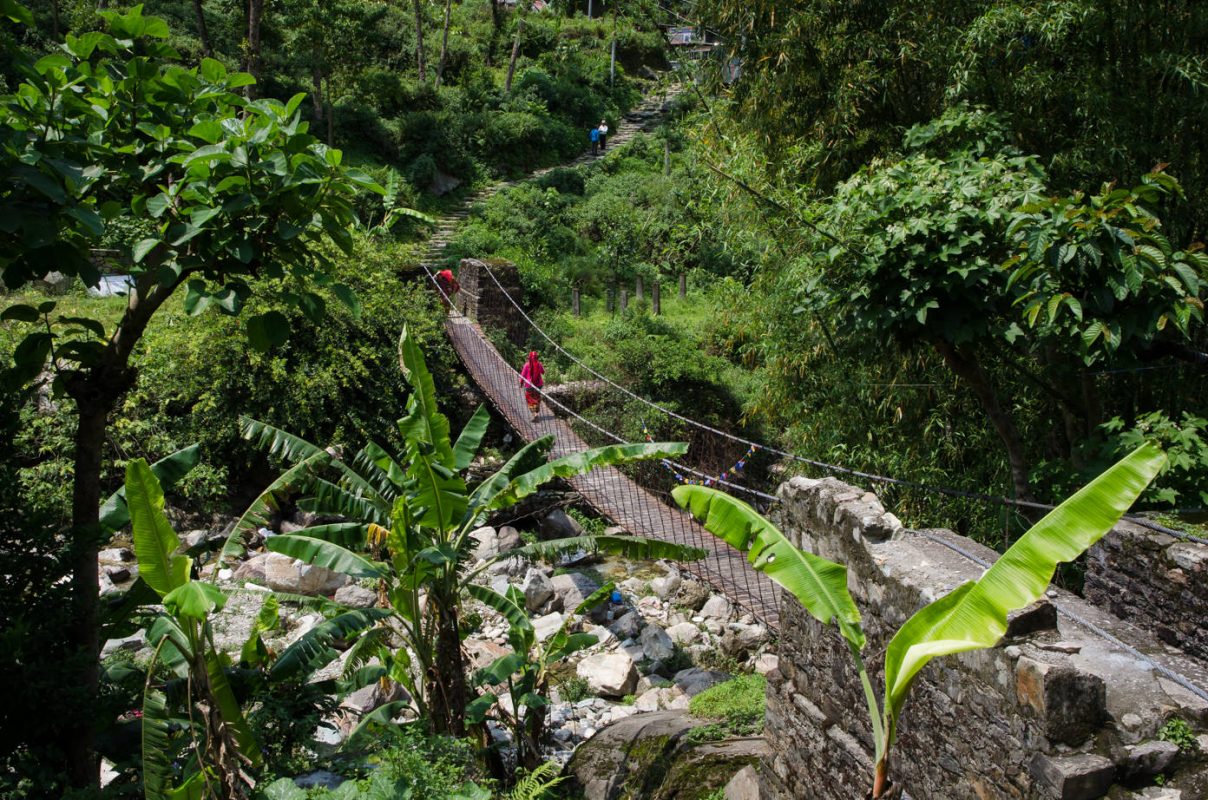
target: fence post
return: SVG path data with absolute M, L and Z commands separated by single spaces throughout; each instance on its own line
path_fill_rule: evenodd
M 661 314 L 660 284 L 657 281 L 652 284 L 652 306 L 653 314 L 657 315 Z
M 606 301 L 606 310 L 609 314 L 613 313 L 615 306 L 615 295 L 616 287 L 607 287 L 605 291 Z
M 580 292 L 578 288 L 572 288 L 572 312 L 575 317 L 580 317 Z
M 679 298 L 682 299 L 686 298 L 687 290 L 687 282 L 686 273 L 680 273 L 678 281 L 678 290 Z
M 671 162 L 669 140 L 664 139 L 664 175 L 668 177 L 671 173 Z
M 642 276 L 636 276 L 635 291 L 635 299 L 639 301 L 644 299 L 644 284 Z
M 625 311 L 627 309 L 628 301 L 628 290 L 623 288 L 620 292 L 619 306 L 621 311 Z

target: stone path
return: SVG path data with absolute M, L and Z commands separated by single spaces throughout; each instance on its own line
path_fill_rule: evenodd
M 466 197 L 457 209 L 439 218 L 423 258 L 424 262 L 431 265 L 443 260 L 445 247 L 452 239 L 461 225 L 468 217 L 473 206 L 487 200 L 500 191 L 534 179 L 559 168 L 577 166 L 590 163 L 596 160 L 589 149 L 572 161 L 540 169 L 514 180 L 496 182 Z M 616 130 L 609 135 L 607 144 L 610 152 L 629 142 L 637 133 L 654 128 L 669 109 L 672 102 L 682 91 L 681 85 L 676 84 L 656 93 L 649 94 L 637 107 L 626 114 Z

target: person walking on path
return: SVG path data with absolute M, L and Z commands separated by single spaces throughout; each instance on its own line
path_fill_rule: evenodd
M 600 136 L 600 132 L 598 127 L 594 127 L 590 131 L 589 135 L 591 143 L 592 155 L 597 156 L 601 137 Z
M 450 302 L 460 290 L 460 285 L 450 269 L 438 271 L 436 279 L 441 291 L 440 301 L 446 310 L 450 308 Z
M 600 150 L 602 153 L 606 148 L 606 143 L 609 130 L 606 120 L 602 120 L 598 127 Z
M 527 360 L 520 373 L 520 385 L 524 390 L 526 402 L 532 414 L 532 421 L 537 422 L 542 393 L 544 368 L 539 359 L 536 351 L 530 351 Z

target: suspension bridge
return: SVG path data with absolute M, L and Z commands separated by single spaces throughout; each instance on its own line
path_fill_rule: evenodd
M 778 630 L 780 591 L 773 582 L 751 566 L 744 555 L 713 536 L 675 505 L 668 493 L 641 486 L 618 469 L 605 467 L 569 481 L 582 498 L 604 517 L 633 534 L 704 549 L 707 557 L 684 567 L 772 630 Z M 451 305 L 445 331 L 471 378 L 513 430 L 526 441 L 552 435 L 555 457 L 581 451 L 590 447 L 571 425 L 592 430 L 596 438 L 619 443 L 628 441 L 547 395 L 541 415 L 534 421 L 524 400 L 518 371 L 496 350 L 475 311 L 468 314 Z M 732 445 L 750 446 L 747 457 L 757 448 L 764 455 L 811 470 L 842 475 L 877 484 L 916 489 L 945 496 L 971 499 L 1018 509 L 1050 510 L 1050 505 L 920 483 L 905 479 L 878 475 L 815 460 L 750 441 L 683 416 L 639 396 L 583 363 L 540 328 L 486 262 L 473 261 L 477 275 L 462 291 L 481 298 L 491 293 L 493 303 L 513 320 L 523 320 L 523 339 L 541 340 L 613 390 L 645 405 L 652 413 L 664 415 Z M 462 220 L 468 216 L 471 205 L 521 181 L 509 181 L 491 186 L 468 198 L 460 209 L 440 220 L 422 265 L 434 287 L 444 293 L 435 276 L 446 246 Z M 620 124 L 610 143 L 616 149 L 662 118 L 679 89 L 675 86 L 661 95 L 649 97 Z M 664 462 L 676 475 L 676 479 L 710 483 L 758 504 L 773 504 L 777 498 L 756 487 L 702 472 L 684 464 Z M 1129 517 L 1130 522 L 1186 540 L 1208 544 L 1208 540 L 1165 527 L 1142 517 Z M 586 154 L 569 165 L 588 164 L 595 159 Z M 526 181 L 548 172 L 551 168 L 530 174 Z

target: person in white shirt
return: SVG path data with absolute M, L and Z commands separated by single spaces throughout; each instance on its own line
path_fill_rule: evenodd
M 606 149 L 606 142 L 609 129 L 606 120 L 602 120 L 598 127 L 599 135 L 599 144 L 601 152 Z

